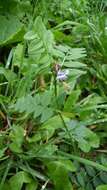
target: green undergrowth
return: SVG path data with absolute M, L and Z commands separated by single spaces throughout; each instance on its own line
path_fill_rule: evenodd
M 94 190 L 107 190 L 107 152 L 106 148 L 107 144 L 107 58 L 107 2 L 102 0 L 95 1 L 87 0 L 57 0 L 52 1 L 36 0 L 6 0 L 4 1 L 0 0 L 0 190 Z

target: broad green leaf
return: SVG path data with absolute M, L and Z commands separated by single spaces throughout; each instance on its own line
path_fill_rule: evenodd
M 1 149 L 0 152 L 0 158 L 2 158 L 3 157 L 5 152 L 7 148 L 6 146 L 5 148 Z
M 11 190 L 16 189 L 17 190 L 21 190 L 22 188 L 23 183 L 30 183 L 31 181 L 31 179 L 27 173 L 23 171 L 18 172 L 15 176 L 13 176 L 11 177 L 9 181 L 10 186 Z
M 86 172 L 87 172 L 89 176 L 94 177 L 96 174 L 95 169 L 93 167 L 89 166 L 86 165 L 85 168 L 86 168 Z
M 107 78 L 107 65 L 105 64 L 104 63 L 101 67 L 104 77 Z
M 30 3 L 29 0 L 21 1 L 20 1 L 8 0 L 10 1 L 6 0 L 4 1 L 0 0 L 0 13 L 1 15 L 5 15 L 7 16 L 9 15 L 12 16 L 10 17 L 15 16 L 21 20 L 23 19 L 23 23 L 26 19 L 24 18 L 25 14 L 28 19 L 28 15 L 31 14 L 32 8 Z
M 78 146 L 81 150 L 85 152 L 89 152 L 91 147 L 89 143 L 87 143 L 89 142 L 83 139 L 79 140 L 78 141 Z
M 95 176 L 93 180 L 93 183 L 95 187 L 96 187 L 100 185 L 102 185 L 102 180 L 99 178 L 101 177 Z
M 12 62 L 14 65 L 19 67 L 21 65 L 21 61 L 23 50 L 23 45 L 22 44 L 18 44 L 14 49 L 13 57 L 13 61 Z
M 36 190 L 38 186 L 38 184 L 36 180 L 32 180 L 30 184 L 29 182 L 26 186 L 26 190 Z
M 88 181 L 88 184 L 86 186 L 87 190 L 93 190 L 93 186 L 91 182 L 89 183 Z M 85 190 L 85 189 L 84 188 L 84 190 Z
M 9 136 L 11 142 L 9 146 L 9 147 L 13 152 L 20 153 L 22 152 L 22 148 L 21 148 L 24 138 L 24 132 L 25 134 L 24 129 L 25 128 L 21 128 L 23 127 L 16 125 L 18 126 L 14 125 L 13 125 L 10 133 Z
M 82 172 L 78 173 L 77 174 L 77 179 L 79 183 L 82 187 L 85 187 L 85 183 L 84 176 L 80 173 Z
M 5 16 L 0 16 L 0 26 L 1 24 L 0 31 L 0 46 L 6 45 L 11 43 L 21 41 L 25 32 L 23 26 L 17 18 L 16 16 L 11 16 L 11 15 L 7 17 Z
M 50 143 L 51 144 L 46 143 L 48 144 L 37 145 L 36 143 L 36 146 L 32 144 L 33 145 L 29 147 L 31 147 L 27 152 L 27 157 L 32 158 L 37 158 L 38 157 L 42 159 L 45 158 L 43 159 L 51 158 L 51 157 L 57 150 L 57 146 Z
M 45 129 L 45 130 L 49 128 L 49 127 L 54 129 L 63 128 L 64 127 L 63 124 L 61 117 L 58 115 L 55 116 L 51 118 L 47 121 L 41 126 L 41 129 Z M 67 122 L 69 122 L 69 118 L 65 117 L 64 116 L 64 121 Z
M 107 185 L 101 185 L 97 187 L 96 190 L 107 190 Z
M 81 149 L 82 150 L 85 152 L 88 152 L 89 151 L 91 147 L 98 148 L 99 146 L 99 139 L 97 135 L 89 129 L 83 125 L 80 124 L 79 126 L 77 123 L 77 128 L 75 128 L 73 134 L 75 139 L 77 140 L 78 144 L 78 145 Z
M 56 129 L 59 129 L 64 127 L 64 125 L 59 115 L 58 115 L 56 116 L 55 116 L 46 121 L 40 128 L 41 132 L 43 130 L 45 133 L 46 138 L 48 139 L 52 137 Z M 68 118 L 64 117 L 64 121 L 66 121 L 66 122 L 70 120 Z
M 60 160 L 56 161 L 52 161 L 47 163 L 48 173 L 49 176 L 52 180 L 54 184 L 55 188 L 55 190 L 73 190 L 71 182 L 69 181 L 68 172 L 73 170 L 74 172 L 74 166 L 71 164 L 70 166 L 70 161 L 65 161 Z
M 67 170 L 73 172 L 77 171 L 76 170 L 76 167 L 75 166 L 71 160 L 59 160 L 54 162 L 59 166 L 63 167 Z
M 26 184 L 30 184 L 28 185 L 27 186 L 27 190 L 29 187 L 29 190 L 36 190 L 37 188 L 37 183 L 36 179 L 35 181 L 31 178 L 29 174 L 23 171 L 19 171 L 21 172 L 16 173 L 16 175 L 12 176 L 9 181 L 10 190 L 15 190 L 13 189 L 17 190 L 21 190 L 24 183 Z
M 2 67 L 0 67 L 0 75 L 4 75 L 4 76 L 9 82 L 10 83 L 11 83 L 17 79 L 16 74 L 10 70 L 8 69 L 6 69 Z
M 75 106 L 76 103 L 78 99 L 81 92 L 80 90 L 74 90 L 74 92 L 73 90 L 67 99 L 64 105 L 64 111 L 70 112 L 71 111 L 73 106 Z

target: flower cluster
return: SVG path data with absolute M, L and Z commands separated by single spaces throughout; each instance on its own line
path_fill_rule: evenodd
M 67 79 L 69 72 L 69 70 L 67 69 L 65 70 L 59 70 L 57 73 L 57 80 L 61 81 L 65 81 Z

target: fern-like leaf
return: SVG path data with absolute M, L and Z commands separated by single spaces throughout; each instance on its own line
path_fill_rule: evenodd
M 60 57 L 60 60 L 61 64 L 62 64 L 67 67 L 78 68 L 83 68 L 87 66 L 78 60 L 86 56 L 86 52 L 85 48 L 71 48 L 70 46 L 64 45 L 58 45 L 60 46 L 56 46 L 55 51 L 54 49 L 53 53 L 56 57 Z
M 53 48 L 53 36 L 51 32 L 52 31 L 47 30 L 45 26 L 42 21 L 41 17 L 39 17 L 41 16 L 37 17 L 35 21 L 33 26 L 32 31 L 30 31 L 27 33 L 26 34 L 24 38 L 25 38 L 26 41 L 27 39 L 28 45 L 28 55 L 32 60 L 33 58 L 34 63 L 39 64 L 39 66 L 42 65 L 47 66 L 51 63 L 52 59 L 51 53 Z
M 18 112 L 21 113 L 25 113 L 28 114 L 26 115 L 33 114 L 33 118 L 37 118 L 37 117 L 41 116 L 41 122 L 43 122 L 47 120 L 53 115 L 53 111 L 54 111 L 52 107 L 51 106 L 51 96 L 49 92 L 44 92 L 44 93 L 40 95 L 40 94 L 35 95 L 34 97 L 30 95 L 24 96 L 26 97 L 22 97 L 17 100 L 16 104 L 13 105 L 12 108 L 13 109 Z

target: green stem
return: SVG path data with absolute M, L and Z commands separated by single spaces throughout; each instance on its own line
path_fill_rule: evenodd
M 74 153 L 76 154 L 77 153 L 76 148 L 75 142 L 72 140 L 72 134 L 71 136 L 70 132 L 67 127 L 65 122 L 61 113 L 59 111 L 59 115 L 62 121 L 63 125 L 65 128 L 69 136 L 71 143 L 73 147 Z
M 67 158 L 70 159 L 75 160 L 85 165 L 88 165 L 93 167 L 99 170 L 101 170 L 107 172 L 107 167 L 93 161 L 91 161 L 87 159 L 76 156 L 72 154 L 64 153 L 66 152 L 59 151 L 60 156 L 62 156 L 66 158 L 67 160 Z
M 0 184 L 0 190 L 3 190 L 3 186 L 5 183 L 5 181 L 9 171 L 12 164 L 12 160 L 8 160 L 10 161 L 8 163 L 5 171 Z
M 23 61 L 25 52 L 26 47 L 26 43 L 24 41 L 23 49 L 22 50 L 21 59 L 19 72 L 18 75 L 20 80 L 22 66 L 23 65 Z

